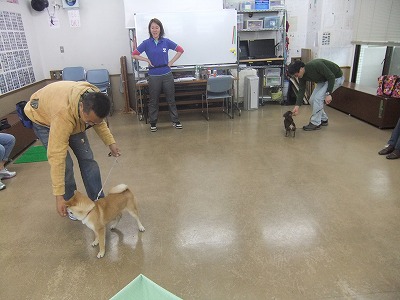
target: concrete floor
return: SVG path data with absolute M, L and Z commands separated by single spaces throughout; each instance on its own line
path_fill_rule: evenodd
M 169 291 L 185 299 L 400 299 L 400 199 L 399 194 L 400 160 L 390 161 L 376 154 L 389 139 L 391 130 L 381 130 L 328 107 L 329 126 L 313 133 L 301 130 L 311 114 L 309 106 L 304 106 L 295 121 L 299 129 L 295 138 L 284 138 L 282 114 L 291 107 L 267 105 L 256 111 L 246 112 L 232 120 L 222 113 L 212 112 L 209 123 L 198 113 L 181 113 L 184 130 L 173 129 L 165 113 L 160 119 L 158 132 L 151 133 L 148 126 L 132 115 L 116 114 L 110 118 L 111 128 L 123 153 L 105 184 L 106 191 L 118 183 L 127 183 L 136 195 L 145 232 L 139 233 L 136 223 L 128 214 L 124 215 L 116 231 L 107 230 L 106 257 L 97 260 L 97 247 L 92 248 L 93 232 L 81 223 L 59 217 L 55 209 L 55 201 L 52 195 L 47 162 L 9 165 L 8 169 L 17 171 L 17 177 L 5 181 L 7 189 L 0 192 L 0 271 L 0 299 L 109 299 L 141 273 Z M 91 129 L 88 135 L 105 180 L 116 160 L 107 157 L 108 150 Z M 78 189 L 85 191 L 80 180 Z

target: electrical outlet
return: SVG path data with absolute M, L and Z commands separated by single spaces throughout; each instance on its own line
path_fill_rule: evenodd
M 63 53 L 64 53 L 64 47 L 62 46 L 60 46 L 60 52 Z

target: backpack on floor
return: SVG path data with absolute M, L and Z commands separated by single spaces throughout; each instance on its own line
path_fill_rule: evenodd
M 23 100 L 23 101 L 18 102 L 16 105 L 16 110 L 19 117 L 24 127 L 28 128 L 32 128 L 32 122 L 26 115 L 24 111 L 24 108 L 28 102 Z
M 400 98 L 400 76 L 394 75 L 383 75 L 378 78 L 378 84 L 377 95 L 390 97 L 399 98 Z

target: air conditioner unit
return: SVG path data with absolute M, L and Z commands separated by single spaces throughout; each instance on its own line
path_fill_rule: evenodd
M 63 8 L 68 9 L 72 9 L 79 8 L 79 0 L 62 0 L 63 6 Z
M 258 76 L 253 75 L 249 75 L 245 77 L 244 88 L 244 109 L 247 110 L 251 110 L 258 109 L 259 95 L 259 80 Z

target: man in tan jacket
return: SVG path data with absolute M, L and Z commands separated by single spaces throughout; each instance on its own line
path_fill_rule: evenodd
M 72 149 L 78 161 L 83 181 L 88 197 L 95 200 L 101 190 L 102 185 L 99 167 L 95 160 L 85 131 L 92 127 L 105 144 L 109 147 L 112 155 L 116 157 L 121 154 L 112 135 L 104 119 L 110 112 L 110 101 L 108 97 L 100 92 L 96 87 L 86 82 L 59 81 L 46 86 L 33 94 L 24 109 L 26 115 L 33 123 L 33 130 L 46 149 L 48 158 L 53 189 L 53 193 L 56 197 L 56 205 L 58 213 L 62 216 L 68 215 L 63 200 L 68 200 L 73 196 L 76 186 L 73 169 L 73 162 L 67 147 Z M 105 196 L 101 193 L 100 197 Z

